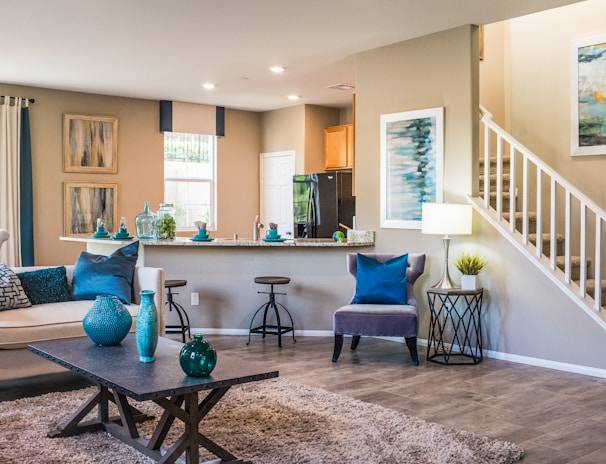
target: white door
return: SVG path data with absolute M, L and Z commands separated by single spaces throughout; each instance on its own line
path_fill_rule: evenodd
M 295 172 L 295 151 L 285 151 L 283 152 L 262 153 L 260 157 L 260 203 L 261 207 L 260 214 L 262 223 L 265 227 L 260 235 L 264 236 L 271 222 L 278 223 L 278 233 L 284 238 L 293 238 L 293 202 L 292 179 Z

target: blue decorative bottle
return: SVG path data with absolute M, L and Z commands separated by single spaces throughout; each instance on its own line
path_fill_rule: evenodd
M 158 321 L 158 315 L 154 300 L 155 291 L 150 290 L 140 290 L 141 301 L 138 312 L 136 322 L 136 343 L 139 354 L 139 360 L 145 363 L 149 363 L 155 361 L 155 352 L 157 347 L 159 334 Z
M 83 319 L 83 328 L 88 337 L 96 344 L 102 346 L 111 346 L 120 343 L 126 336 L 132 325 L 132 317 L 117 297 L 112 295 L 98 295 L 93 304 Z

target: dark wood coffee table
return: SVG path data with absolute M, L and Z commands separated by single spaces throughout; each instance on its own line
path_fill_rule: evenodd
M 29 350 L 90 380 L 98 389 L 68 420 L 49 433 L 49 437 L 66 437 L 88 432 L 103 430 L 161 463 L 184 462 L 180 457 L 185 452 L 185 463 L 199 464 L 199 446 L 203 446 L 226 463 L 240 463 L 244 462 L 199 432 L 199 423 L 228 391 L 231 386 L 278 377 L 279 373 L 229 355 L 218 353 L 217 366 L 210 376 L 201 378 L 189 377 L 182 370 L 179 363 L 179 355 L 182 344 L 162 337 L 159 339 L 155 363 L 141 363 L 137 352 L 135 336 L 130 333 L 119 345 L 111 347 L 96 346 L 87 338 L 30 343 Z M 128 398 L 140 401 L 150 400 L 161 406 L 164 411 L 153 434 L 149 440 L 139 436 L 136 423 L 153 418 L 140 412 L 128 402 Z M 175 419 L 183 421 L 186 427 L 183 435 L 167 450 L 162 449 L 162 445 Z M 109 417 L 109 401 L 115 402 L 120 416 Z M 96 420 L 82 422 L 85 416 L 97 406 Z M 199 400 L 198 393 L 205 390 L 211 391 Z

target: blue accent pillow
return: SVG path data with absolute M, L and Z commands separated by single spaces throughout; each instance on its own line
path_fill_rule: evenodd
M 72 284 L 74 300 L 94 300 L 97 295 L 113 295 L 119 298 L 122 303 L 127 304 L 131 303 L 133 281 L 135 268 L 138 257 L 138 250 L 139 242 L 137 241 L 117 250 L 109 256 L 97 255 L 87 252 L 82 252 L 75 263 Z
M 406 271 L 407 266 L 408 254 L 393 258 L 383 263 L 365 255 L 358 253 L 357 258 L 356 291 L 352 304 L 407 304 Z
M 32 305 L 60 302 L 69 301 L 73 299 L 69 288 L 65 266 L 59 266 L 61 267 L 47 268 L 33 271 L 17 273 L 23 288 Z

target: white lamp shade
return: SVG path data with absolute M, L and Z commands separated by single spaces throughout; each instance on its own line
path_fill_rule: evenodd
M 432 203 L 422 203 L 422 233 L 426 234 L 445 235 L 468 235 L 472 233 L 472 206 L 464 204 Z

